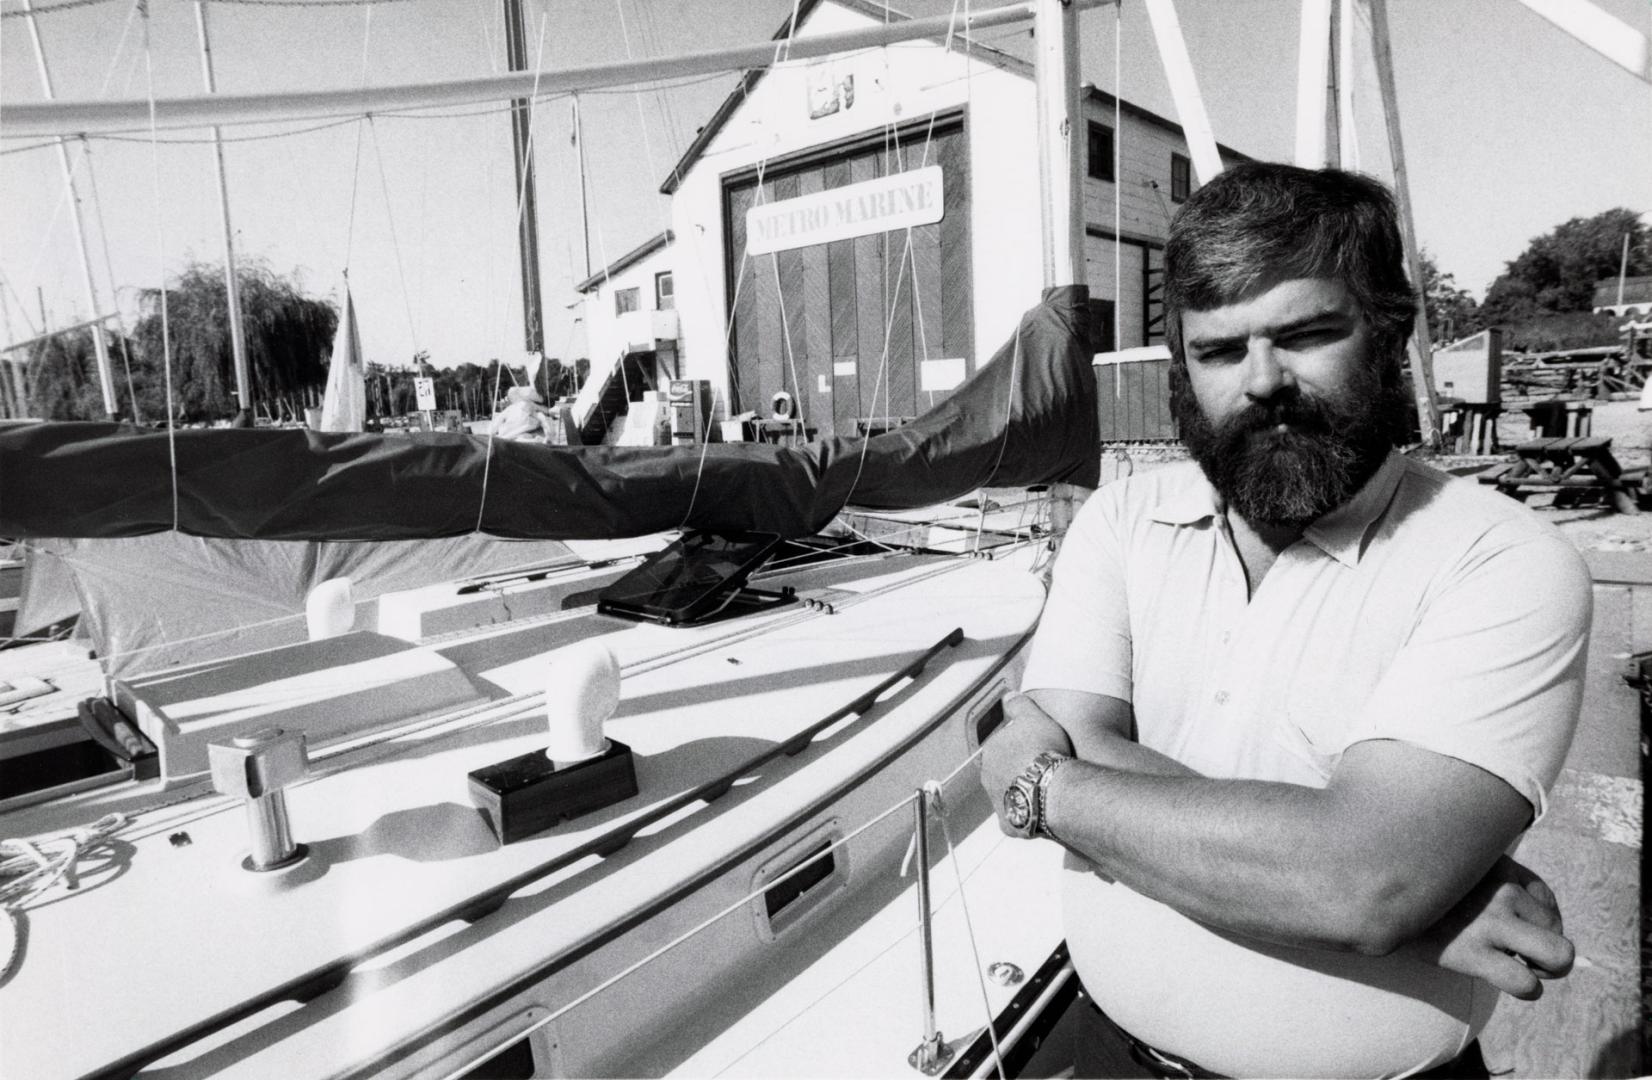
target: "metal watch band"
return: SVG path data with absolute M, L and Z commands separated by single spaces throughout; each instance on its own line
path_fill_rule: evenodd
M 1035 759 L 1034 766 L 1039 769 L 1035 785 L 1034 810 L 1032 829 L 1033 835 L 1042 836 L 1052 839 L 1057 839 L 1049 826 L 1048 813 L 1048 795 L 1053 777 L 1059 766 L 1071 759 L 1065 756 L 1046 752 Z

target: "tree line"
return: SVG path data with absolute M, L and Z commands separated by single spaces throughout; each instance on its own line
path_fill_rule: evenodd
M 1602 281 L 1616 279 L 1623 265 L 1624 241 L 1628 236 L 1627 277 L 1652 275 L 1652 234 L 1636 212 L 1619 206 L 1588 218 L 1574 218 L 1533 239 L 1491 284 L 1483 301 L 1477 302 L 1424 253 L 1423 286 L 1432 341 L 1442 344 L 1494 326 L 1504 329 L 1504 348 L 1519 351 L 1541 351 L 1618 343 L 1621 317 L 1592 313 L 1595 288 Z
M 118 417 L 141 424 L 180 423 L 211 423 L 230 419 L 239 409 L 223 266 L 196 262 L 186 267 L 166 289 L 164 318 L 160 289 L 145 290 L 140 297 L 140 317 L 128 336 L 106 327 Z M 306 296 L 298 275 L 281 276 L 256 259 L 238 267 L 237 280 L 256 419 L 278 422 L 301 422 L 308 407 L 321 405 L 340 314 L 333 302 Z M 0 399 L 21 415 L 48 420 L 93 420 L 106 418 L 91 328 L 84 328 L 43 339 L 30 348 L 20 369 L 0 372 Z M 438 370 L 421 351 L 406 365 L 364 363 L 369 427 L 417 411 L 415 377 L 433 378 L 438 410 L 456 409 L 468 418 L 489 416 L 506 389 L 529 381 L 527 370 L 493 361 Z M 547 358 L 531 378 L 547 402 L 576 392 L 590 366 L 585 359 L 571 365 Z
M 1617 277 L 1628 237 L 1627 275 L 1652 275 L 1652 233 L 1633 210 L 1618 207 L 1587 218 L 1574 218 L 1529 242 L 1478 302 L 1424 252 L 1422 285 L 1432 341 L 1443 344 L 1493 326 L 1503 327 L 1506 350 L 1538 351 L 1617 343 L 1620 318 L 1591 313 L 1597 283 Z M 223 267 L 195 261 L 166 289 L 164 318 L 160 289 L 142 292 L 139 319 L 129 338 L 107 328 L 118 415 L 140 423 L 163 423 L 170 409 L 175 423 L 208 423 L 233 417 L 238 406 Z M 321 403 L 339 312 L 331 302 L 306 296 L 296 275 L 284 277 L 251 259 L 237 273 L 256 416 L 273 422 L 301 422 L 306 407 Z M 0 400 L 23 415 L 52 420 L 101 420 L 105 414 L 90 328 L 37 341 L 26 358 L 27 379 L 14 370 L 0 372 Z M 365 364 L 369 425 L 416 411 L 415 376 L 434 379 L 438 409 L 456 409 L 467 417 L 490 416 L 504 390 L 529 381 L 527 371 L 492 361 L 437 370 L 421 352 L 407 365 Z M 588 360 L 566 363 L 547 357 L 530 378 L 546 402 L 575 393 L 589 371 Z

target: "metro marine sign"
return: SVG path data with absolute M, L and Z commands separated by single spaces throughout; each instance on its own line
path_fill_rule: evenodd
M 943 218 L 942 168 L 935 165 L 750 208 L 746 218 L 747 255 L 756 255 L 804 247 L 897 229 L 935 223 Z

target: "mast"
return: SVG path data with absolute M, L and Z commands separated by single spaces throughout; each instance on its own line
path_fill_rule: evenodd
M 1298 57 L 1297 112 L 1294 163 L 1300 167 L 1314 169 L 1323 168 L 1327 163 L 1327 138 L 1328 124 L 1326 88 L 1331 78 L 1330 44 L 1332 28 L 1332 14 L 1335 0 L 1302 0 Z
M 228 195 L 226 169 L 220 127 L 214 125 L 211 130 L 218 187 L 223 240 L 226 299 L 238 400 L 237 426 L 253 426 L 253 413 L 250 369 L 246 349 L 235 259 L 233 234 Z M 212 64 L 205 1 L 196 0 L 195 6 L 205 89 L 208 94 L 216 93 L 214 70 Z
M 590 242 L 586 165 L 579 97 L 577 93 L 572 96 L 572 111 L 573 137 L 577 153 L 577 168 L 580 184 L 580 196 L 584 265 L 584 277 L 589 278 L 591 273 Z
M 89 257 L 79 197 L 66 139 L 59 135 L 56 144 L 60 168 L 67 191 L 70 216 L 79 254 L 86 299 L 89 306 L 95 356 L 105 413 L 112 420 L 118 416 L 110 357 Z M 29 27 L 44 96 L 48 101 L 54 98 L 53 85 L 31 0 L 23 0 L 22 9 Z M 42 331 L 48 329 L 43 320 Z
M 1441 441 L 1439 409 L 1434 391 L 1431 350 L 1426 314 L 1421 260 L 1416 237 L 1401 136 L 1386 12 L 1386 0 L 1369 0 L 1374 53 L 1394 174 L 1394 185 L 1403 243 L 1416 301 L 1415 329 L 1409 354 L 1421 439 L 1424 445 L 1437 449 Z
M 544 343 L 537 231 L 536 190 L 532 159 L 532 100 L 527 98 L 514 98 L 511 110 L 516 181 L 521 200 L 518 224 L 525 348 L 528 352 L 543 355 Z M 512 72 L 527 71 L 526 44 L 526 27 L 520 0 L 503 0 L 508 67 Z
M 1086 283 L 1084 244 L 1081 166 L 1079 156 L 1083 120 L 1078 98 L 1078 67 L 1077 10 L 1065 0 L 1037 0 L 1034 13 L 1034 29 L 1037 47 L 1036 88 L 1039 140 L 1044 287 Z

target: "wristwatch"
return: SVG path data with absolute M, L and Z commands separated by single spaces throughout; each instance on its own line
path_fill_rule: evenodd
M 1057 766 L 1070 759 L 1066 756 L 1047 751 L 1037 755 L 1027 770 L 1015 779 L 1006 790 L 1003 798 L 1005 822 L 1012 834 L 1024 838 L 1049 837 L 1045 811 L 1048 784 Z

